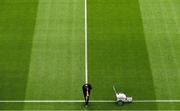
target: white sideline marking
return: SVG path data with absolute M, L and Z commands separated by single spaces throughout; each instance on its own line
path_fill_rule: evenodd
M 88 41 L 87 28 L 88 28 L 87 25 L 87 0 L 83 1 L 86 3 L 84 4 L 85 6 L 84 5 L 85 11 L 84 15 L 85 17 L 85 34 L 84 32 L 85 36 L 85 42 L 84 40 L 85 44 L 85 83 L 88 83 Z
M 0 100 L 0 103 L 80 103 L 84 102 L 84 100 Z M 173 103 L 177 102 L 176 103 L 180 102 L 180 100 L 135 100 L 132 102 L 137 103 L 166 103 L 175 102 Z M 113 100 L 90 100 L 91 103 L 112 103 L 116 101 Z
M 180 102 L 180 100 L 135 100 L 132 102 L 145 102 L 143 103 L 148 102 L 150 103 L 151 102 Z
M 3 100 L 1 101 L 0 102 L 0 103 L 4 103 L 2 102 L 7 103 L 9 102 L 10 103 L 69 103 L 78 102 L 76 103 L 81 102 L 85 102 L 82 100 Z

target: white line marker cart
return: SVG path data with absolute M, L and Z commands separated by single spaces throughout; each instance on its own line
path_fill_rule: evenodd
M 132 103 L 133 102 L 133 98 L 131 97 L 127 97 L 124 93 L 120 92 L 117 92 L 115 87 L 113 84 L 113 89 L 115 93 L 116 98 L 116 102 L 120 105 L 123 105 L 125 103 Z

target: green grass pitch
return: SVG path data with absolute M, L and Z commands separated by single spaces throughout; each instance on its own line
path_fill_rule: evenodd
M 93 88 L 91 96 L 91 100 L 114 100 L 114 93 L 111 86 L 115 84 L 118 89 L 125 92 L 129 95 L 133 96 L 134 100 L 180 100 L 180 12 L 180 0 L 88 0 L 88 50 L 89 80 Z M 83 97 L 81 88 L 84 82 L 84 4 L 84 0 L 0 0 L 0 101 L 13 100 L 82 100 Z M 92 103 L 86 108 L 83 103 L 71 102 L 73 103 L 10 103 L 0 102 L 0 110 L 180 110 L 180 102 L 158 102 L 125 104 L 124 106 L 120 106 L 114 103 Z

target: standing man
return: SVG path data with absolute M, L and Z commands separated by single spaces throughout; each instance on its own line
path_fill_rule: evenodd
M 90 84 L 88 83 L 84 84 L 82 87 L 85 101 L 85 105 L 88 105 L 89 101 L 90 92 L 92 88 Z

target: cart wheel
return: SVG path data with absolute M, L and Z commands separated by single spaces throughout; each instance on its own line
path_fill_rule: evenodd
M 120 105 L 123 105 L 123 100 L 122 102 L 121 100 L 117 102 L 119 106 Z

